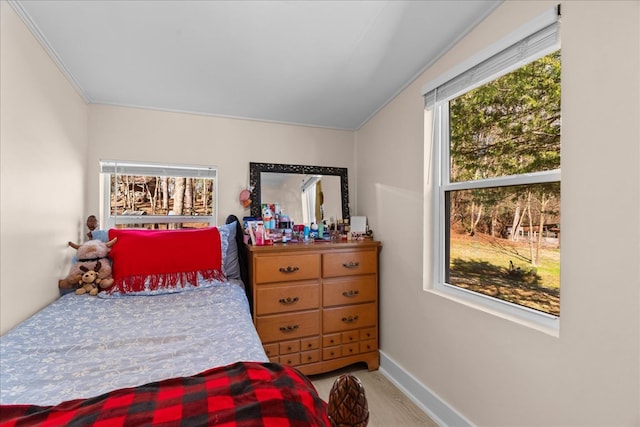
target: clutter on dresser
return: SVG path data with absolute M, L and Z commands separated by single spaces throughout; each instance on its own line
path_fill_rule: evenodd
M 266 246 L 276 244 L 303 244 L 332 242 L 332 243 L 367 240 L 373 240 L 373 232 L 368 225 L 366 216 L 354 216 L 350 218 L 340 218 L 330 217 L 328 221 L 323 219 L 317 223 L 313 222 L 308 224 L 297 224 L 285 213 L 280 209 L 280 203 L 264 203 L 261 209 L 262 217 L 244 217 L 245 243 L 257 246 Z

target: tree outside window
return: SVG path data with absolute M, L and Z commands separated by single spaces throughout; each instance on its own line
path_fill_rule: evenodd
M 103 162 L 101 166 L 105 179 L 105 205 L 109 207 L 106 214 L 108 225 L 120 228 L 128 227 L 162 229 L 189 228 L 199 228 L 213 225 L 215 216 L 215 169 L 207 167 L 194 167 L 156 164 Z
M 443 264 L 443 280 L 447 284 L 555 316 L 560 315 L 560 204 L 561 88 L 561 54 L 558 50 L 441 104 L 446 110 L 438 115 L 443 137 L 441 144 L 441 205 L 444 231 Z

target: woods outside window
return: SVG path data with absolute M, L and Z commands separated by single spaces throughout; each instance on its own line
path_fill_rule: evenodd
M 108 227 L 126 228 L 130 227 L 159 229 L 198 228 L 214 225 L 216 216 L 217 176 L 215 167 L 143 163 L 139 162 L 102 161 L 100 165 L 103 178 L 103 219 Z
M 561 59 L 558 22 L 552 18 L 551 23 L 537 28 L 466 70 L 425 91 L 426 117 L 432 121 L 432 135 L 426 137 L 433 143 L 432 172 L 434 195 L 435 264 L 433 288 L 473 302 L 556 330 L 560 313 L 560 235 Z

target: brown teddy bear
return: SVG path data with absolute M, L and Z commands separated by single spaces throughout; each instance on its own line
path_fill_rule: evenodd
M 69 246 L 77 250 L 76 255 L 77 262 L 71 266 L 68 276 L 64 279 L 59 280 L 58 286 L 62 293 L 76 289 L 79 290 L 79 286 L 83 286 L 82 277 L 88 271 L 96 272 L 99 289 L 108 289 L 113 285 L 114 281 L 112 274 L 111 260 L 108 257 L 111 247 L 116 243 L 117 237 L 108 242 L 104 242 L 100 240 L 90 240 L 80 245 L 70 242 Z
M 92 296 L 98 295 L 99 290 L 98 286 L 102 280 L 98 276 L 101 267 L 101 263 L 99 260 L 93 270 L 90 270 L 82 264 L 79 268 L 83 273 L 79 282 L 79 288 L 75 292 L 76 294 L 81 295 L 87 293 Z

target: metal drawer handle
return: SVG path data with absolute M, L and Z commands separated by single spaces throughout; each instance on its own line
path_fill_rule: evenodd
M 288 305 L 296 303 L 300 299 L 297 297 L 292 297 L 294 298 L 288 297 L 287 298 L 283 298 L 279 299 L 279 303 L 283 304 Z
M 288 332 L 292 332 L 298 329 L 299 327 L 299 325 L 290 325 L 288 326 L 279 327 L 280 331 L 287 333 Z
M 343 267 L 348 268 L 346 269 L 350 269 L 357 268 L 359 266 L 359 262 L 350 262 L 348 263 L 343 263 Z
M 350 290 L 342 293 L 344 297 L 354 297 L 358 295 L 359 293 L 359 291 L 357 290 Z
M 281 272 L 286 274 L 291 273 L 293 273 L 299 271 L 299 267 L 295 266 L 295 267 L 288 266 L 285 268 L 286 267 L 282 267 L 278 270 Z
M 346 323 L 352 323 L 358 320 L 358 315 L 354 315 L 356 316 L 352 316 L 344 317 L 343 316 L 342 321 Z

